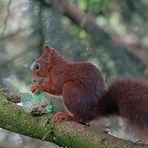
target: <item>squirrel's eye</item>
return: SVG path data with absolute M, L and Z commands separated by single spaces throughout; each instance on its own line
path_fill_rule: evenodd
M 40 64 L 38 63 L 34 66 L 35 70 L 39 70 L 40 68 Z

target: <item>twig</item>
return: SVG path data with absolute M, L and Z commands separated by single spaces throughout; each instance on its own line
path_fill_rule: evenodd
M 22 93 L 15 93 L 11 94 L 3 92 L 0 91 L 0 95 L 1 94 L 6 97 L 8 101 L 10 101 L 14 103 L 18 103 L 22 101 L 21 100 Z

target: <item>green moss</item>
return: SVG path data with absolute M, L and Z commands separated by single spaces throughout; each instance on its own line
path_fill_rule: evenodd
M 66 126 L 67 127 L 63 127 L 60 124 L 60 128 L 57 129 L 55 129 L 55 136 L 57 141 L 61 144 L 63 145 L 61 146 L 65 146 L 72 148 L 79 148 L 77 147 L 86 148 L 90 148 L 107 147 L 112 145 L 110 145 L 111 143 L 106 140 L 108 139 L 102 138 L 104 139 L 100 138 L 100 139 L 95 137 L 92 133 L 87 131 L 86 133 L 84 130 L 84 132 L 78 129 L 79 130 L 73 131 L 69 129 L 72 127 L 68 127 L 68 123 Z M 114 147 L 117 145 L 113 144 L 112 146 Z M 61 127 L 63 128 L 61 130 Z
M 32 117 L 30 114 L 23 111 L 22 108 L 12 103 L 7 101 L 4 96 L 0 95 L 0 98 L 2 103 L 0 105 L 1 114 L 0 119 L 0 127 L 7 129 L 14 132 L 19 133 L 30 136 L 38 138 L 42 138 L 46 132 L 52 128 L 53 130 L 53 126 L 51 127 L 50 126 L 46 127 L 47 128 L 39 126 L 43 123 L 41 123 L 39 117 Z M 51 137 L 47 139 L 52 139 Z M 28 120 L 23 120 L 26 119 Z
M 98 135 L 88 130 L 88 128 L 76 123 L 72 122 L 65 121 L 59 124 L 55 124 L 52 120 L 49 120 L 49 116 L 32 117 L 30 114 L 23 111 L 21 107 L 18 106 L 13 103 L 6 101 L 4 96 L 0 95 L 0 113 L 1 111 L 0 118 L 0 127 L 7 129 L 14 132 L 26 135 L 32 137 L 50 141 L 60 145 L 66 146 L 69 148 L 100 148 L 98 147 L 105 148 L 119 148 L 120 143 L 120 141 L 122 146 L 123 142 L 123 141 L 119 140 L 117 140 L 114 138 L 108 138 L 102 134 Z M 134 146 L 130 143 L 129 143 L 124 142 L 125 147 L 131 147 Z
M 62 138 L 61 135 L 57 134 L 56 135 L 57 141 L 65 146 L 72 148 L 77 148 L 79 147 L 84 148 L 88 147 L 86 148 L 91 148 L 93 147 L 94 148 L 99 146 L 94 143 L 90 141 L 90 139 L 85 137 L 85 141 L 84 142 L 84 137 L 80 137 L 79 135 L 68 134 L 64 133 L 66 134 L 62 134 Z

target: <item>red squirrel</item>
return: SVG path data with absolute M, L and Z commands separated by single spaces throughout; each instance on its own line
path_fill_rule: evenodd
M 54 95 L 62 95 L 64 103 L 66 108 L 69 110 L 70 114 L 66 113 L 59 112 L 54 115 L 54 121 L 59 122 L 66 118 L 71 119 L 75 121 L 83 123 L 87 123 L 102 116 L 117 114 L 124 118 L 128 121 L 134 124 L 138 124 L 142 127 L 148 127 L 148 85 L 141 81 L 136 79 L 124 79 L 118 80 L 114 82 L 107 88 L 101 72 L 98 68 L 92 64 L 88 62 L 80 62 L 72 63 L 66 60 L 61 56 L 52 48 L 45 44 L 41 57 L 35 61 L 33 65 L 32 74 L 32 81 L 42 81 L 42 84 L 37 84 L 32 87 L 32 92 L 36 93 L 41 90 Z
M 72 120 L 83 123 L 88 122 L 96 118 L 97 114 L 93 113 L 92 112 L 93 109 L 97 104 L 100 98 L 102 97 L 106 90 L 106 88 L 104 80 L 102 74 L 99 69 L 95 68 L 97 67 L 92 64 L 87 62 L 84 62 L 72 63 L 66 60 L 61 56 L 52 48 L 51 49 L 48 45 L 44 45 L 43 52 L 40 58 L 36 60 L 32 67 L 32 81 L 41 81 L 44 83 L 35 85 L 32 88 L 32 92 L 37 92 L 41 90 L 54 95 L 59 95 L 63 97 L 63 99 L 65 106 L 70 112 L 72 114 L 68 114 L 60 112 L 56 113 L 54 117 L 54 121 L 59 122 L 63 119 L 66 118 L 72 119 Z

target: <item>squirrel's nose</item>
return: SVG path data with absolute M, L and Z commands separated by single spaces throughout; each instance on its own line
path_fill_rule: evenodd
M 35 82 L 37 81 L 33 78 L 32 79 L 32 83 Z

